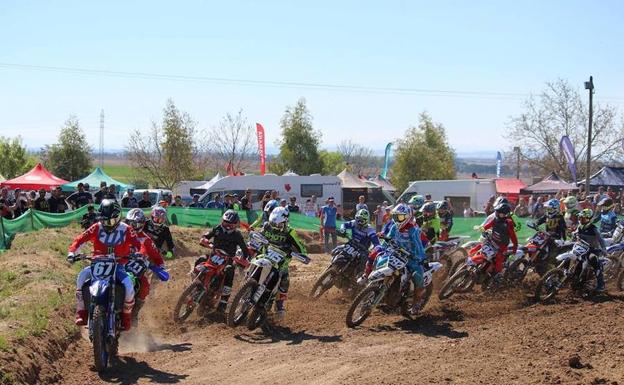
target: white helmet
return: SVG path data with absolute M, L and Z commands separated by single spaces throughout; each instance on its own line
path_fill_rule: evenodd
M 126 222 L 133 227 L 136 231 L 140 231 L 143 227 L 146 221 L 146 218 L 143 212 L 140 208 L 133 208 L 127 212 L 126 217 Z
M 273 227 L 280 228 L 284 228 L 288 222 L 289 212 L 286 208 L 279 206 L 274 208 L 269 217 L 269 224 Z

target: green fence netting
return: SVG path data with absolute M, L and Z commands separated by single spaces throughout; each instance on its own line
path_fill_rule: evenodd
M 60 214 L 54 214 L 33 210 L 29 210 L 18 218 L 12 220 L 0 219 L 0 250 L 8 249 L 15 234 L 19 233 L 39 230 L 45 228 L 62 227 L 79 222 L 87 210 L 86 206 L 77 210 Z M 169 222 L 174 225 L 185 227 L 199 227 L 206 228 L 214 226 L 220 222 L 222 211 L 218 209 L 208 209 L 169 207 L 167 211 Z M 481 224 L 484 218 L 465 218 L 459 217 L 454 219 L 454 226 L 452 230 L 452 235 L 460 235 L 467 236 L 471 239 L 477 239 L 479 234 L 473 230 L 473 226 Z M 291 214 L 290 219 L 291 226 L 297 229 L 315 231 L 319 229 L 319 219 L 298 214 Z M 520 219 L 523 224 L 522 229 L 517 236 L 521 243 L 529 236 L 534 232 L 525 225 L 526 219 Z M 241 211 L 240 215 L 243 222 L 252 223 L 256 218 L 257 213 Z M 146 215 L 151 209 L 145 209 Z M 124 214 L 128 211 L 124 208 Z

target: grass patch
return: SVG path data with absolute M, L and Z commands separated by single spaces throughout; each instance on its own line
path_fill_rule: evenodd
M 2 336 L 0 336 L 0 351 L 9 351 L 11 348 L 11 346 L 7 339 Z
M 129 183 L 136 178 L 138 174 L 136 170 L 133 166 L 129 165 L 103 165 L 103 171 L 111 177 L 121 182 Z

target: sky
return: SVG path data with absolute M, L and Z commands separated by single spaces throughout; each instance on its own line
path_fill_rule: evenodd
M 7 0 L 0 2 L 0 136 L 21 136 L 26 147 L 35 148 L 55 142 L 62 123 L 72 114 L 78 118 L 92 147 L 99 148 L 99 111 L 105 110 L 105 149 L 123 149 L 130 131 L 149 129 L 152 121 L 159 121 L 168 97 L 197 121 L 199 128 L 215 127 L 224 114 L 242 109 L 250 123 L 263 123 L 270 151 L 279 137 L 279 121 L 286 107 L 305 97 L 315 128 L 322 132 L 322 147 L 331 149 L 344 140 L 352 140 L 381 153 L 386 143 L 400 138 L 409 126 L 417 124 L 419 114 L 425 111 L 445 126 L 450 144 L 459 154 L 488 153 L 513 147 L 502 135 L 510 117 L 521 113 L 524 98 L 543 89 L 545 83 L 563 77 L 583 91 L 583 82 L 594 76 L 596 102 L 613 104 L 624 111 L 624 2 L 616 0 L 588 1 L 320 1 L 306 2 L 278 1 L 31 1 Z

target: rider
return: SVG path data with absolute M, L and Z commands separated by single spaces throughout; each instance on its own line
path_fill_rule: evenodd
M 158 249 L 162 250 L 165 242 L 167 245 L 167 251 L 165 255 L 167 259 L 173 258 L 173 251 L 175 246 L 173 240 L 169 227 L 166 223 L 167 217 L 167 210 L 163 207 L 157 206 L 152 209 L 151 215 L 151 219 L 146 222 L 144 229 L 145 233 L 150 236 Z
M 204 234 L 200 243 L 205 246 L 209 245 L 209 240 L 214 239 L 213 245 L 215 249 L 222 249 L 230 258 L 227 259 L 227 266 L 224 272 L 224 283 L 221 298 L 217 308 L 218 312 L 225 312 L 231 291 L 235 272 L 232 263 L 232 259 L 235 255 L 238 248 L 240 248 L 245 258 L 249 259 L 248 249 L 242 234 L 238 228 L 240 224 L 240 219 L 238 214 L 235 210 L 229 209 L 223 213 L 221 224 L 213 228 L 208 232 Z M 196 267 L 200 263 L 206 262 L 207 256 L 199 258 L 195 263 Z
M 579 221 L 579 225 L 574 235 L 588 243 L 591 246 L 589 262 L 596 273 L 597 283 L 597 287 L 596 291 L 604 291 L 605 285 L 602 267 L 598 260 L 598 256 L 601 254 L 606 255 L 606 246 L 603 238 L 597 228 L 592 221 L 593 213 L 592 209 L 583 209 L 578 213 Z
M 164 261 L 159 249 L 154 244 L 151 238 L 143 231 L 147 219 L 141 209 L 137 208 L 132 208 L 126 215 L 126 223 L 132 227 L 143 247 L 144 254 L 148 259 L 150 263 L 164 269 Z M 138 314 L 144 303 L 150 291 L 150 281 L 145 273 L 140 277 L 140 287 L 136 300 L 132 315 L 134 320 L 138 319 Z
M 518 218 L 512 210 L 509 215 L 509 216 L 513 222 L 515 232 L 517 233 L 521 230 L 522 226 L 522 222 Z M 507 198 L 503 196 L 498 196 L 494 201 L 494 208 L 502 204 L 510 204 Z M 496 216 L 495 212 L 493 212 L 488 216 L 487 216 L 485 220 L 480 226 L 483 226 L 490 221 L 492 221 Z
M 363 264 L 366 261 L 368 256 L 368 250 L 371 244 L 376 247 L 380 245 L 379 239 L 372 226 L 369 225 L 369 212 L 365 209 L 361 209 L 357 211 L 354 220 L 343 223 L 340 228 L 340 232 L 344 234 L 350 228 L 353 242 L 360 247 L 360 259 Z
M 575 231 L 578 224 L 578 217 L 579 211 L 577 198 L 574 196 L 567 196 L 563 201 L 565 209 L 564 219 L 566 223 L 566 226 L 570 232 Z
M 305 247 L 297 235 L 295 230 L 290 227 L 288 223 L 289 213 L 285 207 L 277 206 L 270 214 L 267 222 L 264 223 L 261 232 L 264 237 L 272 244 L 281 250 L 288 253 L 287 257 L 280 268 L 281 279 L 279 287 L 279 293 L 276 302 L 277 315 L 281 318 L 285 315 L 285 302 L 289 287 L 289 263 L 292 257 L 291 252 L 297 252 L 302 254 L 306 254 Z
M 435 202 L 427 202 L 419 210 L 422 214 L 422 225 L 420 225 L 422 232 L 427 236 L 428 244 L 423 243 L 424 246 L 433 245 L 439 237 L 440 233 L 440 219 L 437 212 L 437 206 Z
M 256 219 L 251 225 L 250 228 L 255 228 L 262 225 L 268 221 L 270 216 L 270 215 L 275 208 L 279 206 L 279 201 L 276 199 L 271 199 L 265 205 L 261 216 Z
M 453 216 L 450 210 L 450 206 L 447 200 L 442 200 L 437 205 L 437 209 L 438 215 L 440 219 L 440 240 L 444 241 L 448 240 L 451 230 L 453 226 Z
M 422 211 L 421 213 L 420 209 L 425 203 L 425 198 L 421 195 L 414 195 L 409 199 L 408 205 L 412 210 L 415 222 L 418 226 L 422 226 L 423 222 Z
M 144 249 L 134 230 L 128 225 L 121 222 L 121 207 L 115 200 L 103 199 L 98 210 L 98 221 L 77 237 L 68 248 L 67 260 L 71 263 L 75 262 L 75 254 L 85 242 L 93 242 L 93 256 L 102 256 L 114 254 L 119 263 L 115 275 L 118 283 L 122 284 L 125 288 L 124 303 L 121 316 L 122 330 L 130 330 L 132 323 L 131 316 L 134 303 L 134 287 L 133 282 L 127 274 L 123 265 L 127 262 L 127 257 L 132 253 L 131 249 L 138 250 L 143 254 Z M 86 310 L 82 293 L 82 288 L 91 275 L 90 267 L 86 267 L 79 273 L 76 284 L 76 305 L 77 309 L 75 323 L 77 325 L 86 325 L 88 320 L 88 314 Z
M 422 305 L 422 297 L 424 290 L 424 284 L 423 280 L 424 276 L 423 264 L 426 258 L 420 235 L 420 229 L 414 225 L 412 210 L 406 204 L 398 204 L 392 211 L 392 215 L 395 224 L 391 229 L 387 237 L 393 239 L 399 244 L 399 246 L 409 252 L 411 259 L 407 265 L 414 287 L 413 305 L 409 314 L 416 315 L 420 312 Z
M 512 253 L 515 254 L 518 247 L 518 242 L 513 221 L 510 217 L 511 207 L 508 203 L 501 203 L 494 207 L 494 212 L 495 218 L 481 226 L 481 230 L 491 230 L 492 240 L 497 244 L 498 248 L 496 255 L 494 257 L 493 265 L 494 269 L 493 274 L 498 274 L 502 271 L 509 242 L 511 240 L 513 246 Z
M 614 211 L 614 206 L 613 199 L 609 197 L 605 197 L 599 201 L 598 206 L 600 208 L 601 212 L 599 216 L 600 226 L 600 233 L 607 237 L 610 237 L 617 226 L 617 215 Z
M 567 228 L 564 216 L 560 211 L 560 203 L 558 199 L 553 198 L 546 202 L 545 207 L 545 214 L 538 219 L 535 224 L 538 226 L 545 223 L 545 230 L 554 237 L 554 239 L 566 240 L 566 230 Z

